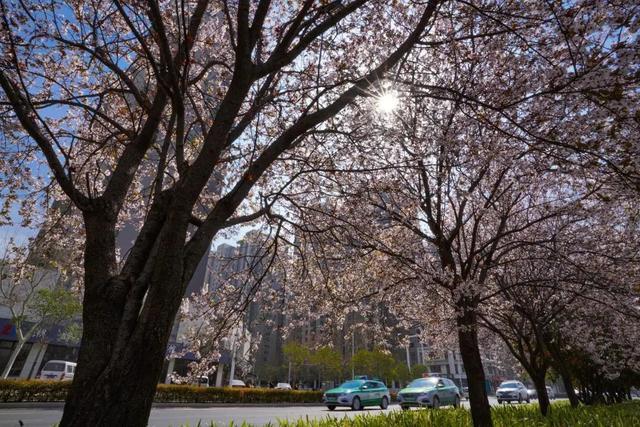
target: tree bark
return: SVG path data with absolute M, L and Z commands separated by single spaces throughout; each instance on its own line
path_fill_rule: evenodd
M 168 258 L 177 251 L 167 251 L 168 255 L 157 260 L 155 272 L 149 287 L 149 291 L 134 330 L 126 346 L 121 346 L 109 355 L 109 362 L 93 380 L 93 384 L 85 389 L 85 396 L 78 396 L 72 402 L 72 411 L 66 408 L 61 426 L 146 426 L 156 389 L 162 369 L 168 341 L 175 316 L 179 308 L 185 285 L 182 280 L 181 257 Z M 86 357 L 100 356 L 86 350 Z M 93 345 L 92 350 L 97 352 L 97 347 Z
M 94 234 L 94 226 L 107 224 L 102 220 L 87 219 L 87 247 L 85 251 L 91 258 L 85 260 L 85 279 L 91 280 L 86 283 L 83 338 L 79 362 L 71 392 L 67 400 L 60 427 L 101 426 L 146 426 L 157 386 L 162 370 L 170 333 L 185 290 L 193 271 L 184 272 L 184 245 L 188 223 L 188 216 L 175 211 L 167 217 L 156 244 L 161 250 L 155 251 L 147 259 L 148 283 L 147 292 L 140 294 L 139 283 L 115 276 L 115 269 L 101 268 L 95 264 L 96 259 L 103 259 L 103 266 L 116 265 L 111 263 L 110 252 L 115 246 L 115 233 Z M 130 301 L 144 296 L 144 303 L 137 304 Z
M 463 315 L 459 316 L 457 320 L 460 351 L 463 361 L 468 382 L 470 406 L 474 427 L 492 427 L 492 421 L 491 412 L 485 385 L 485 376 L 478 343 L 477 330 L 477 322 L 475 314 L 471 309 L 464 309 Z
M 118 359 L 122 356 L 113 353 L 122 314 L 126 292 L 122 285 L 115 283 L 116 266 L 115 219 L 108 216 L 108 209 L 103 208 L 83 215 L 86 234 L 84 260 L 84 281 L 85 289 L 83 301 L 83 331 L 77 365 L 71 389 L 66 400 L 61 426 L 102 425 L 81 422 L 90 413 L 99 413 L 103 397 L 110 398 L 111 390 L 100 389 L 100 378 L 104 376 L 108 366 L 114 359 Z
M 537 393 L 539 406 L 541 414 L 545 417 L 548 413 L 550 408 L 550 402 L 546 387 L 545 379 L 546 375 L 546 369 L 531 374 L 532 379 Z
M 547 347 L 550 351 L 552 358 L 553 365 L 556 370 L 560 375 L 569 400 L 572 407 L 576 408 L 580 404 L 578 397 L 575 392 L 573 383 L 571 377 L 571 375 L 568 370 L 563 359 L 562 353 L 557 349 L 555 345 L 547 343 Z
M 575 392 L 572 380 L 570 376 L 565 372 L 561 372 L 561 377 L 569 400 L 572 407 L 576 407 L 579 406 L 579 400 Z

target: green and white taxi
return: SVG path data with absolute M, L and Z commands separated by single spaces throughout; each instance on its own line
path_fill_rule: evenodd
M 338 387 L 326 391 L 323 396 L 323 401 L 329 410 L 333 410 L 339 406 L 352 408 L 352 410 L 360 410 L 367 406 L 378 406 L 383 409 L 387 409 L 390 401 L 390 394 L 385 384 L 379 381 L 369 380 L 351 380 L 345 382 Z
M 461 395 L 457 386 L 450 380 L 446 378 L 432 377 L 414 379 L 409 385 L 398 393 L 398 400 L 403 410 L 406 410 L 413 406 L 437 408 L 444 405 L 460 406 Z

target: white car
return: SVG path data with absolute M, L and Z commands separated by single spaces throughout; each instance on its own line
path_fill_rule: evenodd
M 277 383 L 275 387 L 275 389 L 282 390 L 292 390 L 292 386 L 288 383 Z
M 74 377 L 75 369 L 77 364 L 73 362 L 57 360 L 49 360 L 44 366 L 41 371 L 40 375 L 40 379 L 45 380 L 72 380 Z
M 500 404 L 504 402 L 516 402 L 521 403 L 525 401 L 530 404 L 530 398 L 527 392 L 527 389 L 522 382 L 514 380 L 502 382 L 496 391 L 496 395 L 498 403 Z
M 246 384 L 241 380 L 234 379 L 233 381 L 232 379 L 230 386 L 233 387 L 246 387 Z

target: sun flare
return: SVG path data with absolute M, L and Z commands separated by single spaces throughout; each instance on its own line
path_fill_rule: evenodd
M 388 114 L 393 112 L 397 108 L 399 104 L 399 100 L 397 95 L 395 92 L 389 91 L 384 93 L 377 98 L 377 108 L 380 112 Z

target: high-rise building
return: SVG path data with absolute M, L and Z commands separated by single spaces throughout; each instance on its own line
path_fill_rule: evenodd
M 281 285 L 276 275 L 270 272 L 265 272 L 266 265 L 263 260 L 267 236 L 257 231 L 250 231 L 236 245 L 220 244 L 210 256 L 207 262 L 204 284 L 215 294 L 216 289 L 223 284 L 231 284 L 237 287 L 241 296 L 250 300 L 244 314 L 243 326 L 253 341 L 251 344 L 255 351 L 251 356 L 251 365 L 256 376 L 260 377 L 262 372 L 275 366 L 280 366 L 283 362 L 282 347 L 283 343 L 282 334 L 285 318 L 282 308 L 277 301 L 268 304 L 264 301 L 253 298 L 254 286 L 257 280 L 261 281 L 259 286 L 277 295 Z M 228 366 L 230 361 L 223 351 L 222 364 Z M 219 367 L 219 372 L 226 367 Z

